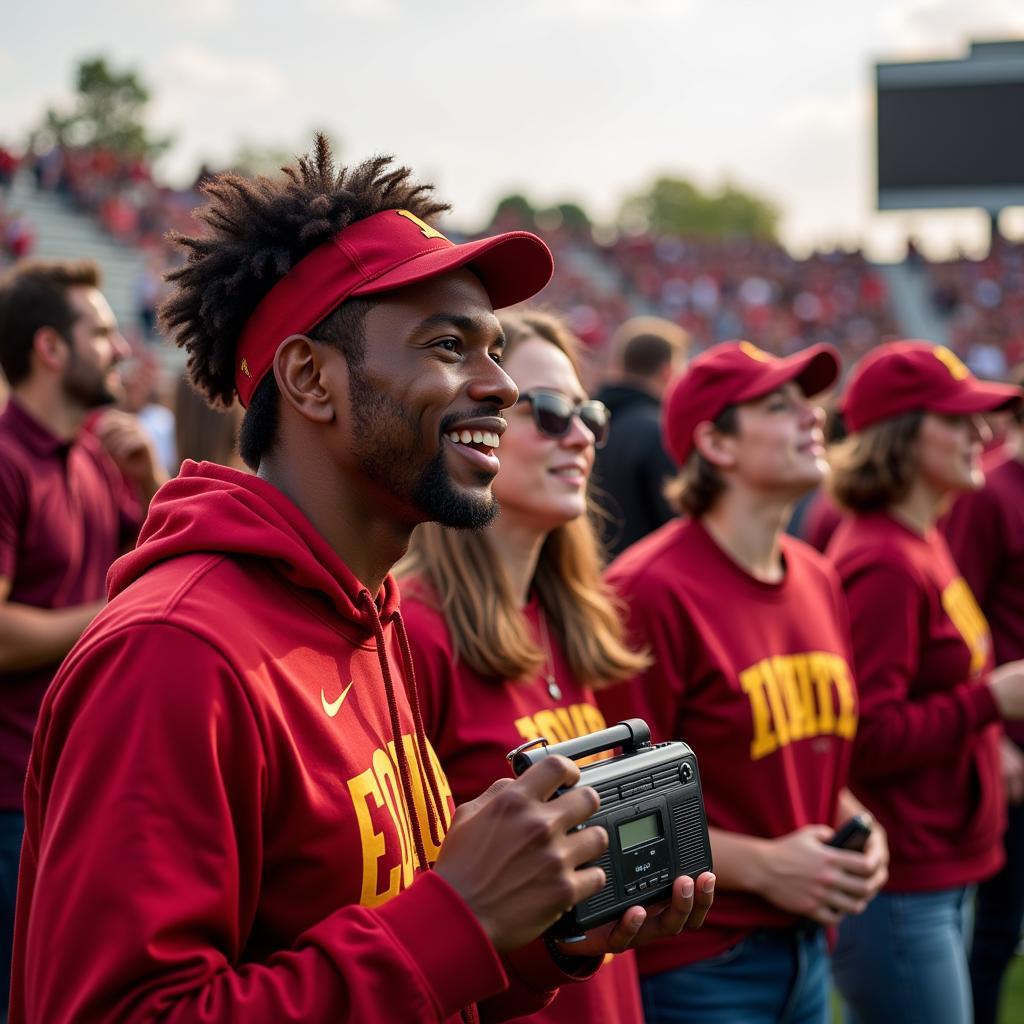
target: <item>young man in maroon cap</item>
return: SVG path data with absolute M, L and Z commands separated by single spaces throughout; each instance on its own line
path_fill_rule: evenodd
M 11 1014 L 13 1022 L 128 1021 L 444 1021 L 457 1014 L 498 1019 L 543 1006 L 565 975 L 536 937 L 568 907 L 602 887 L 603 872 L 583 866 L 607 845 L 601 829 L 567 833 L 597 808 L 596 794 L 585 788 L 547 799 L 579 776 L 571 762 L 554 757 L 514 782 L 505 780 L 453 815 L 450 791 L 424 734 L 408 645 L 390 567 L 404 551 L 412 527 L 428 518 L 463 527 L 482 525 L 496 513 L 490 487 L 514 386 L 499 366 L 503 338 L 492 308 L 525 299 L 549 280 L 551 256 L 540 240 L 521 231 L 456 247 L 426 222 L 444 208 L 383 157 L 337 172 L 323 139 L 281 181 L 224 176 L 207 187 L 206 236 L 180 239 L 190 251 L 163 317 L 189 352 L 192 381 L 208 398 L 247 405 L 239 446 L 255 477 L 210 464 L 190 464 L 157 495 L 136 549 L 110 573 L 110 603 L 69 656 L 44 702 L 27 784 L 26 843 L 20 882 Z M 600 961 L 568 958 L 571 969 L 586 975 Z M 620 949 L 630 938 L 620 926 L 603 948 Z M 692 900 L 674 907 L 682 928 Z
M 820 483 L 827 471 L 822 433 L 823 411 L 809 399 L 834 383 L 839 371 L 838 355 L 825 345 L 780 360 L 743 341 L 718 345 L 694 360 L 667 391 L 663 421 L 666 446 L 681 469 L 672 497 L 682 515 L 624 552 L 608 571 L 608 579 L 628 605 L 633 641 L 653 654 L 653 666 L 631 684 L 601 691 L 597 697 L 609 721 L 631 714 L 646 718 L 658 740 L 683 739 L 693 747 L 699 762 L 719 889 L 714 913 L 702 931 L 638 951 L 646 1018 L 649 1023 L 689 1020 L 712 1024 L 767 1024 L 781 1020 L 825 1023 L 828 1018 L 828 970 L 823 927 L 862 910 L 886 878 L 885 835 L 875 831 L 864 854 L 825 845 L 837 824 L 862 808 L 845 789 L 851 747 L 857 724 L 857 699 L 844 606 L 838 580 L 822 556 L 783 531 L 795 499 Z
M 828 548 L 848 598 L 862 715 L 851 768 L 851 786 L 888 831 L 891 853 L 889 884 L 863 916 L 843 921 L 833 962 L 836 981 L 856 1022 L 875 1024 L 921 1020 L 968 1024 L 973 1018 L 964 942 L 964 903 L 968 888 L 1000 869 L 1005 808 L 998 758 L 999 719 L 1024 719 L 1024 661 L 993 668 L 991 635 L 986 621 L 935 523 L 954 495 L 977 489 L 985 482 L 980 460 L 987 429 L 979 414 L 1020 403 L 1018 388 L 976 380 L 951 350 L 916 340 L 880 345 L 851 374 L 841 407 L 851 435 L 832 451 L 834 494 L 851 515 L 839 526 Z

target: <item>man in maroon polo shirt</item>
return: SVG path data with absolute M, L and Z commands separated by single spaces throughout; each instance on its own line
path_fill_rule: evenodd
M 99 270 L 93 263 L 23 263 L 0 278 L 0 363 L 11 388 L 9 404 L 0 416 L 0 975 L 1 1012 L 6 1010 L 13 914 L 21 839 L 24 778 L 38 709 L 44 692 L 57 666 L 104 603 L 106 573 L 113 560 L 132 542 L 146 504 L 160 482 L 149 446 L 133 418 L 112 411 L 103 413 L 92 430 L 81 429 L 92 411 L 113 401 L 121 388 L 115 365 L 129 351 L 100 288 Z M 132 495 L 128 482 L 138 486 Z

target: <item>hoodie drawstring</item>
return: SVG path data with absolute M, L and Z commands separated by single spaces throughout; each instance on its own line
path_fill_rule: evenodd
M 393 740 L 394 739 L 403 794 L 409 813 L 409 818 L 420 869 L 425 870 L 429 867 L 415 803 L 411 782 L 411 773 L 407 753 L 404 745 L 394 688 L 394 684 L 386 652 L 386 643 L 382 624 L 377 611 L 376 605 L 368 591 L 361 590 L 358 598 L 369 608 L 376 641 L 376 650 L 383 677 Z
M 424 775 L 430 788 L 430 801 L 425 801 L 428 805 L 428 818 L 430 825 L 432 840 L 436 846 L 440 846 L 442 839 L 438 820 L 444 813 L 440 789 L 427 747 L 426 733 L 423 720 L 410 644 L 404 622 L 399 611 L 395 610 L 390 618 L 395 627 L 402 655 L 407 691 L 414 720 L 415 733 L 418 751 Z

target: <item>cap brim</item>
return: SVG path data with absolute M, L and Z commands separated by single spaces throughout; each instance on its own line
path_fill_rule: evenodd
M 364 295 L 393 290 L 417 283 L 463 267 L 473 270 L 480 279 L 495 309 L 503 308 L 526 300 L 544 288 L 550 280 L 554 267 L 552 254 L 545 243 L 532 233 L 519 231 L 506 233 L 475 241 L 429 251 L 415 257 L 353 291 L 352 295 Z
M 810 397 L 825 391 L 838 380 L 841 364 L 839 353 L 832 345 L 818 344 L 781 360 L 767 373 L 759 377 L 753 386 L 735 400 L 750 401 L 768 394 L 790 382 L 796 382 L 805 396 Z
M 966 415 L 1015 409 L 1021 406 L 1023 395 L 1016 386 L 975 380 L 962 382 L 965 386 L 939 400 L 928 402 L 926 408 L 930 411 L 950 415 Z

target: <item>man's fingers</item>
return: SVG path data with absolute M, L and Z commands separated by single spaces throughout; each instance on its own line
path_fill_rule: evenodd
M 576 866 L 595 860 L 603 854 L 608 846 L 608 835 L 606 830 L 598 825 L 567 834 L 566 842 L 568 846 L 570 863 Z
M 600 800 L 595 790 L 591 787 L 583 786 L 574 788 L 549 802 L 548 806 L 555 816 L 559 827 L 567 830 L 587 821 L 600 807 Z
M 485 791 L 475 798 L 458 806 L 453 817 L 453 825 L 475 815 L 487 804 L 515 782 L 510 778 L 501 778 L 492 783 Z
M 716 876 L 710 872 L 704 872 L 696 879 L 693 907 L 685 926 L 690 929 L 696 929 L 701 927 L 713 903 L 716 883 Z
M 643 907 L 636 906 L 628 908 L 609 934 L 607 941 L 607 951 L 613 953 L 621 953 L 628 949 L 641 931 L 645 923 L 649 919 L 647 911 Z
M 516 780 L 516 784 L 529 796 L 542 801 L 548 800 L 559 788 L 575 786 L 580 777 L 579 767 L 567 758 L 553 755 L 545 758 L 528 769 Z

